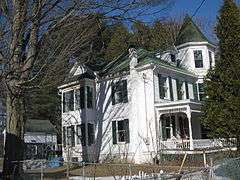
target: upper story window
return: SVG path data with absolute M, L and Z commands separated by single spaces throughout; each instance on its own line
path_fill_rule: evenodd
M 112 121 L 112 130 L 113 144 L 117 144 L 118 142 L 122 143 L 121 142 L 129 143 L 130 142 L 129 133 L 129 120 L 127 119 L 123 119 L 125 120 L 116 121 Z
M 204 86 L 204 84 L 202 83 L 198 83 L 198 88 L 199 100 L 201 101 L 205 100 Z
M 183 100 L 184 98 L 184 92 L 183 85 L 183 81 L 181 81 L 177 79 L 176 79 L 177 93 L 178 100 Z
M 127 84 L 127 80 L 121 80 L 112 84 L 112 104 L 114 105 L 120 103 L 124 103 L 128 102 L 128 97 Z
M 93 106 L 93 88 L 88 86 L 87 87 L 87 108 L 92 108 Z
M 65 92 L 63 92 L 63 113 L 76 110 L 82 109 L 86 108 L 86 107 L 90 109 L 93 108 L 93 88 L 89 86 L 83 86 L 78 89 Z
M 208 51 L 209 55 L 209 64 L 211 70 L 213 65 L 213 61 L 212 52 L 211 51 Z
M 195 49 L 194 54 L 195 68 L 203 68 L 203 60 L 202 51 L 200 50 L 196 50 Z
M 73 111 L 74 109 L 74 91 L 72 90 L 70 91 L 64 92 L 63 95 L 63 112 Z
M 167 99 L 168 97 L 168 90 L 167 77 L 165 77 L 160 74 L 158 75 L 159 85 L 159 90 L 160 98 L 163 99 Z
M 193 85 L 193 90 L 194 100 L 198 100 L 198 91 L 197 84 L 195 82 Z

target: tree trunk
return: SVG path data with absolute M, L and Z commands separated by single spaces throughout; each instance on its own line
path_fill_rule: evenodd
M 21 94 L 17 93 L 13 94 L 12 91 L 7 93 L 7 118 L 5 142 L 5 151 L 4 156 L 3 171 L 3 175 L 4 179 L 20 179 L 22 172 L 22 163 L 18 161 L 23 161 L 24 135 L 25 111 L 24 106 L 24 96 Z

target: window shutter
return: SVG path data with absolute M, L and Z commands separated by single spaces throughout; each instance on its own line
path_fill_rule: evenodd
M 186 99 L 189 99 L 189 95 L 188 82 L 185 82 L 186 95 Z
M 85 108 L 85 87 L 80 87 L 80 108 L 83 109 Z
M 124 122 L 124 128 L 126 131 L 126 143 L 130 143 L 130 137 L 129 124 L 129 119 L 125 119 Z
M 87 86 L 87 108 L 92 108 L 93 106 L 93 91 L 91 87 Z
M 122 83 L 122 100 L 124 103 L 128 102 L 128 93 L 127 84 L 127 80 L 123 80 Z
M 194 100 L 198 100 L 198 95 L 197 84 L 195 82 L 193 85 L 193 88 Z
M 112 94 L 111 92 L 112 101 L 112 105 L 115 105 L 115 84 L 113 82 L 111 86 Z
M 71 144 L 72 142 L 71 146 L 74 147 L 75 145 L 75 134 L 74 125 L 72 125 L 71 128 Z
M 116 131 L 116 121 L 112 121 L 112 134 L 113 144 L 117 144 L 117 140 Z
M 66 93 L 63 93 L 63 112 L 66 112 Z
M 82 137 L 81 138 L 82 146 L 86 146 L 86 137 L 85 124 L 81 124 L 80 127 L 81 125 L 81 133 Z
M 170 100 L 173 101 L 174 101 L 173 92 L 172 82 L 172 78 L 170 76 L 169 78 L 169 82 L 170 96 Z
M 162 138 L 163 140 L 167 140 L 166 131 L 166 120 L 162 118 L 161 117 L 162 127 Z
M 164 99 L 165 94 L 163 84 L 163 80 L 161 74 L 158 74 L 159 88 L 159 95 L 161 99 Z
M 66 127 L 63 127 L 62 132 L 62 137 L 63 145 L 65 148 L 66 144 Z
M 178 86 L 180 86 L 179 80 L 177 79 L 176 79 L 177 93 L 177 99 L 180 100 L 181 100 L 180 93 L 180 89 L 182 89 Z
M 94 129 L 93 124 L 89 123 L 87 124 L 88 126 L 87 125 L 88 131 L 88 144 L 89 146 L 94 143 Z

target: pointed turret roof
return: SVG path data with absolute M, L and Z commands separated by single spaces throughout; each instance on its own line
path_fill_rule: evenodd
M 184 20 L 184 22 L 178 34 L 175 44 L 176 46 L 189 42 L 209 42 L 209 41 L 206 37 L 201 31 L 198 26 L 194 23 L 191 17 L 187 15 Z

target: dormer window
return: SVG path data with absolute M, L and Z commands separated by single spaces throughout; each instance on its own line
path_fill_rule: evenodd
M 200 50 L 196 50 L 195 49 L 194 54 L 195 68 L 203 68 L 203 60 L 202 51 Z
M 170 54 L 171 62 L 174 62 L 175 64 L 176 60 L 176 55 L 174 54 Z

